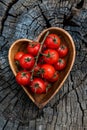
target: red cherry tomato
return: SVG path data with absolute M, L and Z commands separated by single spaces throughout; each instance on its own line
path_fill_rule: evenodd
M 44 61 L 49 64 L 53 64 L 57 62 L 59 58 L 58 52 L 56 50 L 50 49 L 48 49 L 44 51 L 43 54 Z
M 60 39 L 58 35 L 54 34 L 49 34 L 46 39 L 44 44 L 48 47 L 47 48 L 53 49 L 57 49 L 60 45 Z
M 20 51 L 16 53 L 14 57 L 14 60 L 20 61 L 19 60 L 24 54 L 24 52 Z
M 21 71 L 17 73 L 16 78 L 17 83 L 24 86 L 29 85 L 30 81 L 30 77 L 31 77 L 30 73 L 27 71 Z
M 42 78 L 48 79 L 52 78 L 55 72 L 55 70 L 53 66 L 48 64 L 44 64 L 41 66 L 41 70 L 42 74 L 41 72 Z
M 33 93 L 40 94 L 45 92 L 46 91 L 46 87 L 45 83 L 42 79 L 38 78 L 36 78 L 32 81 L 31 82 L 30 87 Z
M 50 82 L 54 82 L 58 80 L 59 79 L 59 75 L 57 71 L 56 71 L 51 79 L 49 79 Z
M 27 49 L 28 53 L 34 56 L 36 56 L 37 55 L 40 48 L 40 43 L 36 42 L 32 42 L 28 44 Z
M 66 67 L 66 63 L 65 59 L 59 58 L 58 62 L 55 64 L 54 65 L 55 69 L 58 70 L 62 70 Z
M 30 54 L 24 54 L 20 59 L 19 61 L 20 65 L 23 69 L 29 69 L 29 70 L 33 68 L 35 62 L 34 57 Z
M 66 56 L 68 52 L 68 48 L 65 44 L 61 44 L 57 51 L 58 51 L 59 57 L 61 57 L 61 58 Z

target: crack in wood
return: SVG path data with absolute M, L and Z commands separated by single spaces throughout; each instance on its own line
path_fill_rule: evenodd
M 9 91 L 0 101 L 0 103 L 4 101 L 3 100 L 11 93 Z
M 67 97 L 72 91 L 76 91 L 73 89 L 78 89 L 81 85 L 82 84 L 84 83 L 87 78 L 87 73 L 84 77 L 77 86 L 77 87 L 74 88 L 69 91 L 68 91 L 61 97 L 60 97 L 52 107 L 54 109 L 59 103 L 59 102 L 65 98 L 67 98 Z M 73 77 L 71 75 L 73 74 L 71 74 L 70 77 Z M 71 80 L 72 82 L 73 84 L 73 80 Z
M 9 120 L 8 119 L 2 129 L 3 130 L 5 130 L 5 128 Z
M 28 7 L 26 6 L 22 3 L 21 3 L 23 7 L 27 9 L 28 12 Z
M 7 45 L 8 41 L 7 41 L 1 46 L 0 45 L 0 50 L 1 52 L 3 48 Z
M 77 97 L 77 101 L 79 105 L 80 109 L 82 113 L 82 127 L 84 123 L 84 111 L 81 103 L 79 97 L 77 90 L 78 89 L 74 87 L 72 83 L 72 87 L 75 92 Z M 74 82 L 72 76 L 71 74 L 71 81 Z M 87 78 L 87 75 L 86 76 Z
M 66 15 L 67 14 L 64 14 L 63 27 L 64 29 L 65 26 L 69 26 L 78 27 L 80 26 L 77 22 L 73 20 L 73 17 L 79 13 L 79 10 L 72 6 L 71 6 L 70 10 L 70 14 Z
M 51 25 L 49 21 L 42 10 L 39 4 L 38 5 L 38 6 L 43 17 L 46 23 L 46 27 L 48 28 L 52 26 Z
M 1 22 L 1 30 L 0 31 L 1 35 L 2 35 L 4 24 L 8 16 L 8 13 L 9 11 L 12 7 L 18 0 L 12 0 L 11 4 L 10 2 L 9 4 L 2 19 Z
M 0 88 L 0 92 L 9 88 L 9 86 L 6 87 L 1 89 Z
M 76 8 L 78 9 L 81 9 L 83 7 L 84 1 L 85 0 L 81 0 L 78 4 L 77 2 Z
M 42 3 L 44 1 L 42 0 L 38 0 Z
M 5 2 L 1 0 L 0 2 L 6 6 L 8 5 L 5 3 Z
M 38 20 L 39 16 L 40 18 L 41 14 L 36 17 L 35 17 L 30 14 L 30 15 L 33 19 L 30 25 L 29 26 L 31 27 L 33 23 L 37 20 Z M 42 26 L 40 22 L 39 24 L 39 21 L 36 22 L 41 26 Z
M 1 79 L 3 79 L 3 81 L 8 83 L 9 87 L 11 84 L 9 82 L 4 79 L 4 75 L 0 75 Z
M 8 12 L 8 16 L 10 16 L 14 18 L 17 18 L 17 15 L 14 15 Z M 14 20 L 13 22 L 15 23 Z
M 17 129 L 18 130 L 21 124 L 22 123 L 19 123 Z
M 58 117 L 57 109 L 56 106 L 53 110 L 53 112 L 56 111 L 57 115 L 56 113 L 56 118 L 54 124 L 52 126 L 54 125 L 54 130 L 56 130 L 57 119 Z M 55 115 L 54 113 L 53 116 Z

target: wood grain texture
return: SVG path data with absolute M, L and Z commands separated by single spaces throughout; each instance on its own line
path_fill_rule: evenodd
M 30 0 L 1 0 L 0 3 L 0 130 L 57 130 L 87 130 L 87 1 L 85 0 L 47 0 L 34 0 L 36 1 Z M 14 41 L 18 39 L 23 38 L 35 39 L 42 30 L 52 26 L 61 27 L 68 31 L 72 36 L 74 40 L 76 47 L 76 58 L 74 66 L 68 78 L 61 89 L 51 101 L 41 110 L 38 109 L 27 96 L 20 86 L 17 84 L 8 64 L 8 51 L 10 46 Z

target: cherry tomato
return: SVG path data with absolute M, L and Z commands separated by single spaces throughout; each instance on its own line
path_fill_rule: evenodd
M 57 51 L 58 51 L 59 57 L 61 57 L 61 58 L 66 56 L 68 52 L 68 49 L 66 45 L 65 44 L 61 44 Z
M 57 62 L 59 58 L 58 52 L 56 50 L 50 49 L 48 49 L 44 51 L 43 54 L 44 61 L 49 64 L 53 64 Z
M 55 69 L 58 70 L 62 70 L 66 67 L 66 63 L 65 59 L 59 58 L 58 62 L 55 64 L 54 65 Z
M 17 73 L 16 78 L 17 83 L 24 86 L 29 85 L 30 81 L 30 77 L 31 77 L 30 73 L 27 71 L 21 71 Z
M 33 82 L 32 80 L 30 86 L 30 87 L 33 93 L 40 94 L 45 92 L 46 91 L 46 87 L 45 83 L 42 79 L 38 78 L 34 78 Z
M 50 82 L 54 82 L 58 80 L 59 79 L 59 75 L 57 71 L 56 71 L 51 79 L 49 79 Z
M 20 65 L 23 69 L 29 69 L 29 70 L 33 68 L 35 62 L 34 57 L 30 54 L 24 54 L 20 59 L 19 61 Z
M 49 34 L 46 39 L 44 44 L 46 44 L 47 48 L 54 49 L 58 48 L 60 45 L 60 41 L 61 41 L 58 35 L 54 34 Z
M 24 54 L 24 52 L 20 51 L 16 53 L 14 57 L 14 60 L 20 61 L 19 60 Z
M 48 79 L 52 78 L 55 72 L 55 70 L 53 66 L 48 64 L 43 64 L 41 67 L 41 71 L 40 69 L 42 77 L 43 78 Z
M 37 55 L 40 48 L 40 43 L 36 42 L 32 42 L 28 44 L 27 49 L 28 53 L 34 56 L 36 56 Z

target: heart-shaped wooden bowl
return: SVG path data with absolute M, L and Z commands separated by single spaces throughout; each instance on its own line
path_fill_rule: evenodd
M 58 81 L 56 81 L 49 91 L 50 92 L 48 92 L 45 94 L 40 94 L 40 95 L 32 93 L 29 88 L 22 86 L 22 87 L 26 93 L 30 98 L 39 108 L 43 108 L 56 93 L 57 93 L 64 83 L 70 72 L 74 63 L 75 57 L 75 46 L 72 38 L 68 32 L 63 29 L 56 27 L 53 27 L 46 29 L 40 33 L 40 34 L 37 39 L 37 41 L 42 42 L 45 35 L 48 30 L 50 34 L 51 33 L 54 33 L 60 36 L 62 41 L 63 42 L 67 45 L 69 50 L 67 58 L 67 64 L 66 68 L 62 71 L 61 70 L 60 76 Z M 11 45 L 11 46 L 9 50 L 9 52 L 8 57 L 10 66 L 15 76 L 16 76 L 18 69 L 14 61 L 14 56 L 18 51 L 22 51 L 27 52 L 25 51 L 26 49 L 27 43 L 30 42 L 31 42 L 31 40 L 25 39 L 20 39 L 16 41 Z

